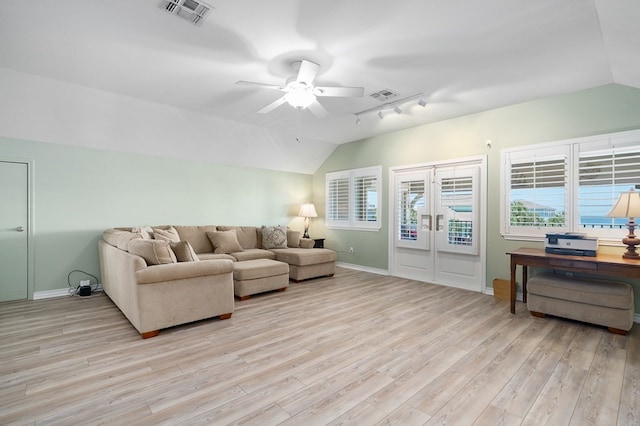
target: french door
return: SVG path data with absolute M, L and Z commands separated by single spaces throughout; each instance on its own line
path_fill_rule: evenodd
M 486 157 L 451 162 L 392 169 L 390 173 L 390 202 L 393 225 L 390 230 L 390 271 L 391 275 L 482 292 L 485 282 L 485 240 L 486 182 L 485 169 Z

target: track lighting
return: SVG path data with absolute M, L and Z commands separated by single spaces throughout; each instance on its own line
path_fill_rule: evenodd
M 420 98 L 419 102 L 418 100 L 418 105 L 420 105 L 422 107 L 426 107 L 426 103 L 427 104 L 425 100 L 423 99 L 425 98 Z
M 398 113 L 396 114 L 401 114 L 402 112 L 402 110 L 398 107 L 400 106 L 396 106 L 394 109 L 394 112 Z
M 417 94 L 407 97 L 401 99 L 368 109 L 354 113 L 356 119 L 355 124 L 359 126 L 361 122 L 360 118 L 361 114 L 376 113 L 381 121 L 384 117 L 385 113 L 391 110 L 398 114 L 404 113 L 400 106 L 406 106 L 411 101 L 417 101 L 418 105 L 425 107 L 427 103 L 422 92 Z M 409 108 L 409 114 L 414 113 L 413 108 Z
M 381 119 L 385 118 L 384 117 L 384 115 L 382 109 L 380 109 L 378 113 L 378 117 Z

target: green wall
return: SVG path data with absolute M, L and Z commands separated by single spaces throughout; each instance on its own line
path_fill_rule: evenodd
M 508 251 L 523 246 L 542 247 L 541 243 L 530 243 L 519 241 L 505 241 L 500 234 L 499 188 L 500 182 L 500 150 L 505 148 L 640 128 L 640 90 L 620 85 L 608 85 L 574 93 L 529 102 L 395 132 L 339 146 L 314 175 L 313 184 L 314 199 L 319 215 L 324 216 L 325 172 L 377 165 L 383 165 L 383 187 L 382 202 L 383 226 L 380 232 L 343 231 L 326 229 L 320 217 L 313 221 L 312 236 L 325 236 L 326 246 L 339 250 L 339 261 L 380 269 L 388 270 L 388 180 L 390 167 L 482 155 L 488 155 L 488 186 L 487 249 L 487 270 L 486 281 L 490 287 L 493 278 L 509 278 Z M 622 248 L 602 247 L 604 251 L 622 252 Z M 351 246 L 355 247 L 353 255 L 344 251 Z M 485 145 L 487 140 L 493 141 L 490 148 Z M 640 291 L 636 299 L 640 307 Z
M 207 163 L 88 149 L 46 143 L 0 138 L 0 158 L 11 157 L 32 160 L 34 165 L 33 200 L 33 226 L 35 263 L 34 280 L 35 291 L 55 290 L 67 287 L 67 275 L 71 270 L 78 269 L 100 276 L 97 244 L 103 230 L 111 227 L 171 224 L 260 225 L 286 224 L 302 231 L 302 219 L 297 217 L 300 204 L 311 199 L 311 175 L 220 165 Z

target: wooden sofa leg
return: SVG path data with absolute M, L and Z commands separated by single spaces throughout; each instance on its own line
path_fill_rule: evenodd
M 142 333 L 141 334 L 142 338 L 145 339 L 154 337 L 158 335 L 159 334 L 159 330 L 152 330 L 154 331 L 150 331 Z
M 622 335 L 627 335 L 628 333 L 628 332 L 624 330 L 611 327 L 608 327 L 608 331 L 615 334 Z
M 246 295 L 244 296 L 238 296 L 238 298 L 241 302 L 242 301 L 250 299 L 251 295 Z
M 285 287 L 277 289 L 277 291 L 282 292 L 286 291 L 287 287 Z
M 545 317 L 545 314 L 540 312 L 532 311 L 530 311 L 530 313 L 531 315 L 536 317 L 543 318 Z
M 226 313 L 228 314 L 223 314 L 219 316 L 220 320 L 224 320 L 229 319 L 232 315 L 232 313 Z

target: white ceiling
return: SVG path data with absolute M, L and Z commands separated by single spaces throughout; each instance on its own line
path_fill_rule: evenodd
M 640 87 L 640 3 L 636 0 L 405 0 L 393 3 L 387 0 L 208 0 L 215 7 L 198 27 L 161 9 L 161 0 L 64 0 L 0 1 L 0 67 L 265 128 L 277 134 L 293 134 L 332 144 L 339 144 L 395 130 L 540 98 L 612 83 Z M 330 116 L 320 120 L 303 110 L 298 129 L 295 109 L 285 104 L 267 115 L 255 112 L 282 95 L 277 91 L 234 85 L 237 79 L 279 84 L 295 73 L 288 64 L 303 57 L 321 65 L 315 84 L 326 86 L 364 86 L 364 98 L 320 98 Z M 391 89 L 401 98 L 423 93 L 428 103 L 427 109 L 407 103 L 402 115 L 389 114 L 381 121 L 374 112 L 362 116 L 361 124 L 356 126 L 354 113 L 382 105 L 368 95 L 382 89 Z

